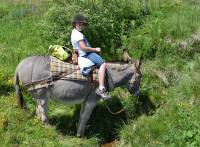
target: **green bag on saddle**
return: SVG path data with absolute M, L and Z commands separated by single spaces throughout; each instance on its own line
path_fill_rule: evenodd
M 60 45 L 50 45 L 49 47 L 49 51 L 51 55 L 63 61 L 65 61 L 69 60 L 72 56 L 72 55 L 71 51 L 67 48 Z

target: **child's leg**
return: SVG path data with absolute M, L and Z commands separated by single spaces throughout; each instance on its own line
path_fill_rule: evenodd
M 101 90 L 105 87 L 104 84 L 104 80 L 106 68 L 106 64 L 104 60 L 99 55 L 95 53 L 89 53 L 87 56 L 87 58 L 97 65 L 99 69 L 98 75 L 99 81 L 99 87 Z
M 91 54 L 87 55 L 88 60 L 89 59 L 97 65 L 99 69 L 98 75 L 99 79 L 99 87 L 96 92 L 96 94 L 100 96 L 104 99 L 108 99 L 111 98 L 107 93 L 105 88 L 104 81 L 106 68 L 106 64 L 105 62 L 98 54 L 94 53 L 89 53 Z
M 99 81 L 99 88 L 101 91 L 104 87 L 105 89 L 104 82 L 105 75 L 106 67 L 106 63 L 104 63 L 100 66 L 99 71 L 99 75 L 98 73 Z

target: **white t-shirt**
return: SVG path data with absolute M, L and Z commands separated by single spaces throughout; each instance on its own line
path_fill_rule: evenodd
M 86 52 L 81 49 L 79 45 L 79 41 L 83 40 L 84 41 L 86 46 L 89 47 L 91 47 L 86 37 L 80 32 L 76 29 L 73 29 L 72 32 L 71 37 L 71 41 L 73 48 L 73 49 L 77 49 L 78 51 L 79 56 L 78 59 L 78 64 L 81 70 L 81 74 L 84 67 L 88 67 L 94 65 L 94 63 L 88 59 L 84 57 L 81 57 L 87 54 L 86 53 Z
M 91 46 L 88 41 L 86 37 L 80 32 L 76 29 L 75 28 L 72 30 L 71 37 L 71 41 L 73 48 L 73 49 L 77 49 L 78 51 L 79 56 L 81 57 L 87 54 L 86 53 L 86 52 L 81 49 L 79 45 L 79 41 L 82 41 L 80 40 L 84 41 L 84 42 L 87 47 L 91 47 Z

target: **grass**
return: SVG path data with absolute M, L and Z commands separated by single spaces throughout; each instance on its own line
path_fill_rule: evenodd
M 8 75 L 12 75 L 13 72 L 20 60 L 28 56 L 35 55 L 44 55 L 49 51 L 47 51 L 49 43 L 41 39 L 40 35 L 38 33 L 37 23 L 41 16 L 37 14 L 38 15 L 33 15 L 34 12 L 29 12 L 29 6 L 23 6 L 19 5 L 21 6 L 9 7 L 8 8 L 8 14 L 3 17 L 0 21 L 1 30 L 0 35 L 0 54 L 1 58 L 0 66 L 4 68 L 2 72 L 6 72 Z
M 176 3 L 176 1 L 163 2 L 159 0 L 160 4 L 159 6 L 154 4 L 155 2 L 149 4 L 150 9 L 149 16 L 145 17 L 143 24 L 139 29 L 133 30 L 130 36 L 130 42 L 128 47 L 135 57 L 141 56 L 141 54 L 147 58 L 164 57 L 167 55 L 173 56 L 174 54 L 177 56 L 183 56 L 188 57 L 192 54 L 193 56 L 193 51 L 188 49 L 182 51 L 177 49 L 177 44 L 182 40 L 189 37 L 192 33 L 196 32 L 199 27 L 200 23 L 200 19 L 198 14 L 200 11 L 199 5 L 190 5 L 182 1 Z
M 19 146 L 17 145 L 24 146 L 68 146 L 96 146 L 98 140 L 96 138 L 84 139 L 76 138 L 72 136 L 66 136 L 62 133 L 57 130 L 57 126 L 56 123 L 54 127 L 50 126 L 46 126 L 42 124 L 41 123 L 35 116 L 34 113 L 35 107 L 34 109 L 35 104 L 31 98 L 26 93 L 26 99 L 27 97 L 26 103 L 28 106 L 29 110 L 30 111 L 25 113 L 16 106 L 16 100 L 13 88 L 9 90 L 11 91 L 7 91 L 7 94 L 1 94 L 0 101 L 1 99 L 0 108 L 0 137 L 1 145 L 6 146 Z M 72 118 L 70 117 L 75 114 L 74 113 L 70 114 L 69 112 L 73 110 L 69 107 L 65 107 L 60 110 L 71 110 L 62 112 L 62 116 L 64 113 L 67 120 L 67 117 L 71 118 L 71 123 L 75 123 Z M 57 112 L 56 114 L 55 112 L 56 111 L 60 111 L 58 110 L 62 107 L 54 108 L 54 114 L 53 111 L 51 116 L 50 114 L 50 119 L 54 119 L 55 115 L 55 113 L 58 118 L 59 116 Z M 53 105 L 50 105 L 50 109 L 51 107 Z M 61 121 L 60 118 L 59 121 Z
M 143 115 L 136 120 L 131 120 L 128 125 L 123 128 L 120 133 L 121 141 L 120 145 L 131 146 L 143 146 L 147 145 L 156 146 L 198 146 L 200 143 L 199 141 L 200 137 L 199 129 L 200 127 L 198 122 L 199 118 L 198 111 L 199 113 L 199 99 L 200 95 L 199 90 L 199 82 L 200 80 L 198 75 L 199 73 L 199 55 L 197 54 L 193 60 L 189 61 L 183 66 L 182 70 L 177 70 L 176 66 L 173 67 L 174 72 L 179 75 L 176 84 L 173 79 L 171 84 L 168 76 L 167 80 L 169 80 L 169 85 L 165 85 L 162 78 L 151 72 L 156 71 L 155 65 L 158 69 L 158 63 L 154 61 L 144 66 L 145 70 L 145 73 L 150 73 L 143 82 L 146 82 L 145 86 L 143 89 L 149 96 L 151 100 L 155 103 L 157 108 L 152 115 Z M 167 68 L 166 66 L 164 71 L 162 71 L 164 76 L 166 73 L 166 71 L 170 70 L 170 63 Z M 148 80 L 152 81 L 147 83 Z M 147 88 L 146 84 L 149 86 Z
M 200 92 L 199 93 L 200 83 L 199 73 L 200 71 L 200 60 L 199 55 L 200 47 L 198 42 L 200 21 L 199 14 L 200 9 L 198 0 L 187 1 L 185 0 L 178 1 L 168 0 L 158 0 L 154 1 L 148 1 L 148 15 L 142 15 L 131 22 L 131 30 L 124 39 L 123 46 L 127 46 L 133 57 L 137 58 L 142 54 L 145 58 L 142 67 L 143 74 L 140 97 L 135 97 L 122 88 L 118 88 L 111 93 L 113 99 L 107 103 L 114 112 L 124 107 L 126 111 L 119 115 L 111 115 L 107 110 L 103 104 L 99 102 L 92 115 L 87 125 L 86 134 L 87 138 L 76 138 L 76 125 L 79 117 L 80 105 L 72 105 L 68 106 L 51 101 L 49 105 L 49 117 L 51 126 L 45 126 L 35 117 L 35 103 L 31 96 L 23 90 L 24 97 L 29 110 L 28 112 L 23 112 L 16 106 L 16 102 L 12 79 L 15 68 L 21 59 L 31 55 L 45 55 L 51 40 L 41 37 L 40 23 L 43 22 L 44 4 L 41 8 L 42 15 L 35 11 L 29 11 L 29 6 L 25 5 L 7 4 L 0 1 L 0 25 L 1 29 L 0 34 L 0 117 L 0 138 L 1 146 L 100 146 L 101 143 L 117 140 L 117 146 L 200 146 L 199 104 Z M 141 5 L 139 1 L 135 0 L 137 5 L 133 10 L 137 17 L 140 16 Z M 181 46 L 182 41 L 186 41 L 186 47 Z M 192 36 L 197 35 L 196 39 Z M 52 41 L 57 43 L 57 40 Z

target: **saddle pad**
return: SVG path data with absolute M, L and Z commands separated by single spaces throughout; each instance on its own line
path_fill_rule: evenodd
M 64 62 L 54 57 L 50 56 L 51 62 L 50 75 L 53 80 L 63 79 L 64 80 L 90 80 L 98 82 L 98 69 L 95 68 L 92 73 L 91 77 L 87 77 L 83 76 L 78 65 L 74 65 L 66 62 Z

